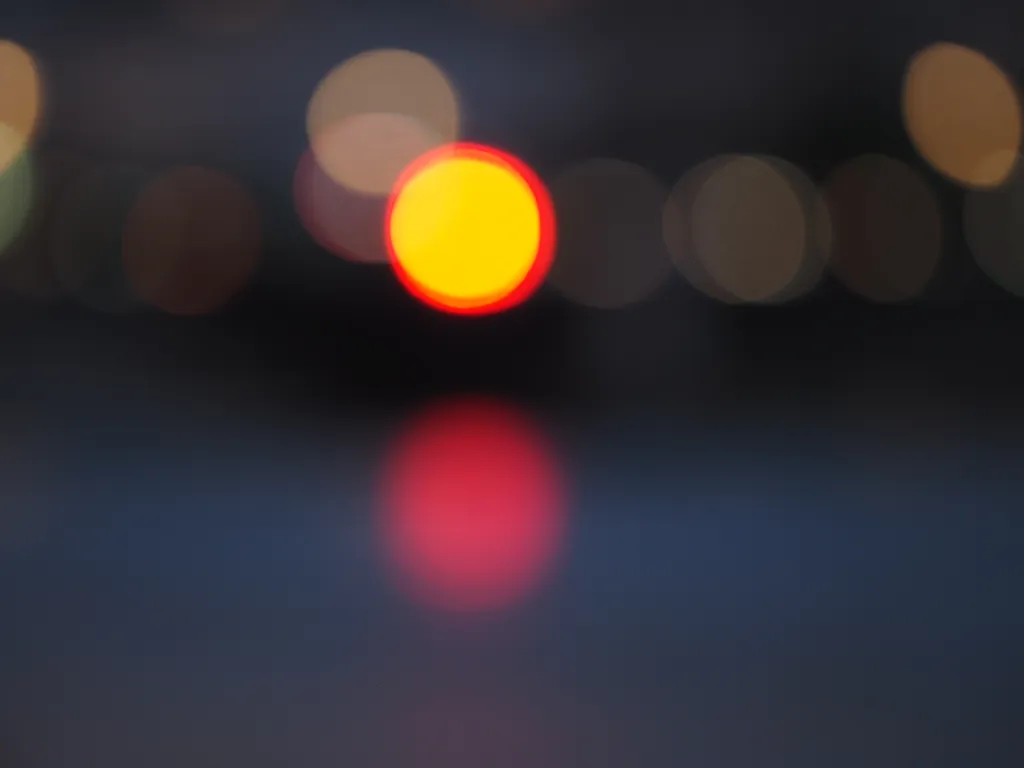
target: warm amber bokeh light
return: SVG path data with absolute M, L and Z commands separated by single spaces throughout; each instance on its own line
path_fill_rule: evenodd
M 434 307 L 455 313 L 483 313 L 503 310 L 526 299 L 542 281 L 550 265 L 554 240 L 554 219 L 548 194 L 530 169 L 509 155 L 477 145 L 456 143 L 427 154 L 408 169 L 396 187 L 387 216 L 388 243 L 394 269 L 411 292 Z
M 903 110 L 907 129 L 918 150 L 935 168 L 955 181 L 971 187 L 993 187 L 1005 181 L 1017 162 L 1022 130 L 1021 106 L 1014 83 L 999 67 L 981 53 L 952 43 L 937 43 L 918 53 L 908 66 L 903 87 Z
M 0 42 L 0 124 L 7 127 L 5 139 L 0 144 L 0 172 L 7 168 L 24 150 L 33 137 L 38 123 L 42 107 L 41 81 L 35 61 L 30 53 L 12 41 L 4 40 Z

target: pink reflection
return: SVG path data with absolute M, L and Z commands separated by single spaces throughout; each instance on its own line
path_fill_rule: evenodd
M 293 191 L 297 211 L 305 228 L 318 244 L 337 256 L 360 262 L 387 264 L 388 258 L 384 237 L 387 196 L 364 195 L 345 188 L 330 178 L 318 164 L 311 150 L 307 150 L 300 159 L 294 176 Z
M 403 587 L 416 599 L 432 607 L 461 612 L 501 608 L 523 600 L 540 587 L 560 551 L 566 526 L 565 482 L 550 445 L 538 428 L 519 412 L 498 403 L 480 400 L 462 400 L 435 406 L 409 424 L 393 446 L 386 461 L 382 477 L 380 526 L 384 549 Z

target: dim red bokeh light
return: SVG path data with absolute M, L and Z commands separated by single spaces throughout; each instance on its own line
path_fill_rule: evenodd
M 461 612 L 502 608 L 525 598 L 543 583 L 559 551 L 566 524 L 565 489 L 555 458 L 542 434 L 522 415 L 495 402 L 476 400 L 444 403 L 415 420 L 400 437 L 387 460 L 383 476 L 380 524 L 384 548 L 404 588 L 416 599 L 432 607 Z

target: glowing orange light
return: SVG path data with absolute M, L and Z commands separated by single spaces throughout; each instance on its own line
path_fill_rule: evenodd
M 527 299 L 542 282 L 551 264 L 555 238 L 554 214 L 548 192 L 526 164 L 507 154 L 479 145 L 460 143 L 447 145 L 422 156 L 402 174 L 389 201 L 386 222 L 387 242 L 393 268 L 409 291 L 429 305 L 448 312 L 463 314 L 493 313 L 509 308 Z
M 458 401 L 433 408 L 403 434 L 388 459 L 383 476 L 381 528 L 385 548 L 409 593 L 431 606 L 461 612 L 501 608 L 525 597 L 544 579 L 557 555 L 565 527 L 564 484 L 543 436 L 517 412 L 487 401 Z

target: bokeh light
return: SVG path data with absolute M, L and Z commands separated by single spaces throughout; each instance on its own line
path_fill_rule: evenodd
M 309 103 L 307 114 L 307 129 L 310 145 L 324 171 L 337 182 L 362 192 L 387 194 L 403 169 L 416 158 L 436 146 L 458 139 L 460 122 L 458 101 L 454 89 L 445 74 L 433 62 L 419 54 L 399 49 L 383 49 L 360 53 L 333 70 L 319 83 Z
M 261 239 L 258 207 L 244 187 L 223 173 L 192 165 L 172 170 L 155 179 L 140 194 L 126 219 L 122 245 L 126 273 L 138 297 L 172 314 L 195 315 L 212 312 L 230 299 L 246 282 L 258 260 Z
M 84 305 L 99 311 L 110 312 L 124 312 L 137 305 L 137 298 L 128 281 L 122 258 L 122 236 L 126 217 L 145 181 L 145 175 L 134 167 L 98 165 L 84 171 L 75 179 L 61 199 L 60 208 L 55 217 L 51 245 L 51 256 L 55 273 L 64 292 Z
M 55 225 L 64 194 L 77 176 L 87 168 L 87 162 L 80 154 L 71 151 L 50 149 L 40 152 L 32 151 L 31 199 L 32 207 L 20 235 L 10 244 L 0 260 L 0 281 L 6 294 L 31 302 L 45 302 L 57 299 L 64 292 L 55 272 L 51 256 Z M 1 190 L 7 174 L 0 177 Z M 26 162 L 27 154 L 18 163 Z
M 567 524 L 566 487 L 554 454 L 541 432 L 526 417 L 506 405 L 484 400 L 466 399 L 436 405 L 407 426 L 390 451 L 382 473 L 379 523 L 384 549 L 401 585 L 411 596 L 430 607 L 460 612 L 500 609 L 523 600 L 540 587 L 552 569 L 561 548 Z
M 21 233 L 29 217 L 32 207 L 34 195 L 34 172 L 32 158 L 28 151 L 23 151 L 0 170 L 0 257 L 5 256 L 8 249 Z M 3 147 L 20 143 L 20 138 L 7 126 L 0 123 L 0 156 L 4 153 Z
M 41 116 L 43 102 L 41 77 L 33 56 L 26 49 L 9 40 L 1 40 L 0 45 L 0 125 L 5 127 L 4 135 L 0 141 L 0 173 L 20 156 L 34 136 Z
M 831 254 L 833 235 L 831 219 L 825 199 L 817 185 L 797 166 L 780 158 L 768 156 L 758 156 L 762 160 L 770 164 L 787 182 L 800 201 L 807 226 L 806 250 L 798 272 L 790 284 L 774 297 L 772 301 L 779 302 L 795 300 L 813 291 L 823 279 Z
M 736 297 L 722 289 L 710 275 L 698 255 L 693 239 L 692 213 L 694 201 L 706 182 L 718 169 L 739 156 L 733 155 L 721 155 L 702 162 L 685 173 L 671 190 L 662 212 L 662 233 L 674 265 L 690 285 L 712 298 L 727 304 L 738 303 Z
M 977 263 L 989 278 L 1009 292 L 1024 297 L 1024 180 L 1018 168 L 1008 183 L 995 190 L 974 190 L 967 194 L 964 203 L 964 233 L 971 251 Z
M 360 194 L 338 184 L 322 170 L 311 150 L 307 150 L 299 160 L 293 182 L 293 192 L 296 209 L 305 228 L 317 243 L 335 255 L 358 262 L 371 263 L 388 263 L 388 254 L 385 239 L 385 218 L 388 198 Z
M 806 205 L 799 192 L 772 162 L 752 156 L 738 156 L 715 167 L 696 194 L 691 212 L 693 246 L 708 275 L 726 292 L 745 302 L 777 301 L 800 276 L 810 251 L 812 225 Z
M 671 276 L 671 261 L 661 235 L 661 212 L 669 191 L 650 171 L 631 163 L 614 159 L 595 158 L 571 167 L 556 178 L 551 187 L 559 228 L 559 243 L 549 279 L 550 284 L 569 299 L 587 306 L 607 309 L 618 308 L 639 302 L 653 294 Z
M 551 264 L 555 235 L 554 215 L 546 189 L 527 166 L 506 153 L 474 144 L 447 145 L 425 156 L 409 167 L 396 187 L 387 215 L 388 244 L 393 266 L 400 279 L 413 294 L 437 309 L 464 314 L 498 312 L 526 300 L 542 282 Z
M 402 171 L 411 161 L 443 143 L 440 136 L 414 118 L 399 114 L 379 113 L 366 113 L 347 117 L 325 129 L 318 135 L 314 144 L 316 157 L 329 176 L 355 191 L 366 194 L 387 195 Z
M 1016 164 L 1021 140 L 1021 107 L 1016 88 L 1006 73 L 981 53 L 953 43 L 937 43 L 926 48 L 914 56 L 907 68 L 903 90 L 903 112 L 907 130 L 921 155 L 939 171 L 955 181 L 971 187 L 992 187 L 1004 182 Z
M 864 155 L 847 162 L 832 173 L 826 182 L 824 192 L 829 208 L 834 235 L 833 255 L 830 263 L 835 275 L 852 291 L 870 300 L 878 302 L 898 302 L 913 298 L 922 293 L 935 272 L 941 256 L 943 232 L 940 210 L 934 193 L 918 173 L 902 162 L 882 155 Z

